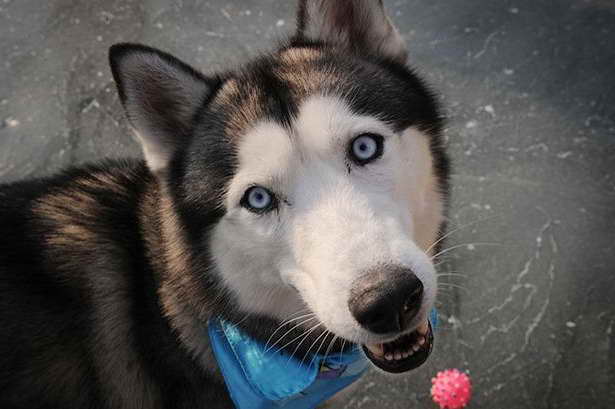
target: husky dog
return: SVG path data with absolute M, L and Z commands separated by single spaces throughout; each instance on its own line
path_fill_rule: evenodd
M 441 134 L 442 121 L 434 95 L 406 64 L 407 53 L 401 37 L 386 15 L 381 0 L 300 0 L 297 33 L 275 51 L 233 71 L 207 76 L 164 52 L 137 44 L 117 44 L 110 49 L 110 63 L 124 109 L 143 149 L 145 160 L 110 161 L 66 171 L 56 176 L 0 186 L 0 408 L 233 408 L 207 334 L 208 323 L 214 316 L 232 323 L 255 340 L 298 357 L 340 352 L 357 345 L 375 366 L 387 372 L 405 372 L 425 362 L 434 342 L 427 318 L 436 297 L 436 275 L 432 258 L 442 231 L 447 195 L 448 165 Z

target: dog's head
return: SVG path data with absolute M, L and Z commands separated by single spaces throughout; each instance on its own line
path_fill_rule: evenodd
M 405 66 L 406 52 L 402 39 L 385 14 L 380 0 L 301 0 L 297 35 L 275 52 L 232 72 L 207 77 L 167 54 L 144 46 L 125 44 L 111 48 L 111 65 L 127 115 L 143 146 L 146 162 L 172 196 L 179 228 L 184 239 L 182 254 L 195 260 L 192 267 L 174 274 L 191 276 L 190 280 L 174 277 L 173 282 L 203 283 L 204 292 L 215 288 L 217 312 L 234 321 L 260 323 L 249 330 L 266 338 L 271 347 L 291 349 L 299 355 L 343 348 L 344 341 L 363 344 L 371 361 L 389 372 L 400 372 L 418 366 L 428 357 L 432 338 L 426 319 L 436 297 L 436 275 L 429 251 L 437 238 L 442 223 L 446 184 L 446 163 L 440 140 L 441 122 L 434 99 L 420 80 Z

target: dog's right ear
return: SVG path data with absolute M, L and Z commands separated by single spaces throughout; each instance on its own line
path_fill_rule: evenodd
M 148 166 L 154 173 L 165 169 L 173 155 L 186 139 L 194 127 L 195 116 L 199 108 L 204 104 L 211 94 L 212 86 L 204 76 L 191 67 L 172 56 L 159 50 L 142 45 L 122 43 L 114 45 L 110 48 L 109 55 L 110 65 L 126 115 L 140 140 Z
M 405 63 L 407 56 L 406 48 L 403 39 L 385 12 L 382 0 L 299 0 L 298 19 L 298 30 L 295 38 L 321 42 L 340 47 L 359 53 L 369 53 Z

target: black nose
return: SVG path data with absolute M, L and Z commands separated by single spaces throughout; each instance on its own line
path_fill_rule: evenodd
M 350 311 L 359 324 L 373 333 L 381 334 L 397 332 L 404 330 L 420 309 L 423 296 L 423 284 L 411 270 L 398 267 L 384 267 L 363 275 L 356 282 L 351 290 L 349 302 Z

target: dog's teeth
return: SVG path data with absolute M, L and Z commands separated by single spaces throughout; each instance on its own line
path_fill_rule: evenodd
M 427 321 L 426 321 L 422 323 L 417 329 L 418 332 L 423 335 L 426 335 L 429 327 Z
M 379 344 L 365 344 L 366 348 L 370 351 L 370 353 L 379 358 L 384 359 L 387 361 L 397 361 L 408 358 L 420 350 L 422 346 L 426 344 L 426 335 L 428 331 L 428 324 L 426 322 L 417 328 L 414 343 L 410 345 L 405 345 L 406 350 L 400 349 L 393 349 L 398 345 L 393 342 L 385 348 L 385 344 L 377 343 Z
M 382 357 L 384 353 L 383 344 L 367 344 L 366 346 L 370 352 L 376 356 L 381 357 Z

